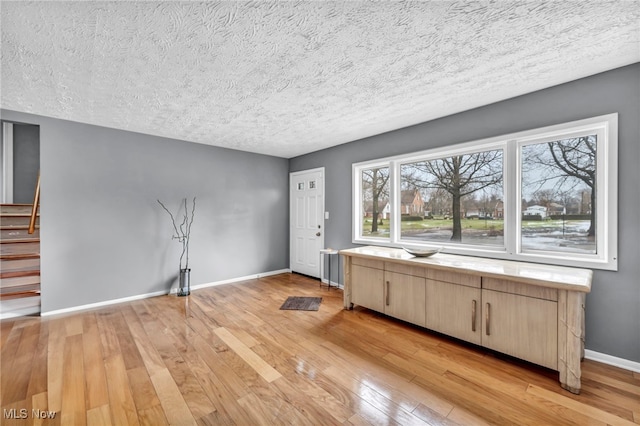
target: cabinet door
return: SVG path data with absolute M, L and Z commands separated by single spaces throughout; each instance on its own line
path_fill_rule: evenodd
M 383 283 L 384 275 L 384 271 L 380 269 L 376 269 L 357 265 L 352 265 L 351 276 L 351 281 L 352 290 L 351 298 L 352 303 L 375 310 L 379 312 L 384 312 L 384 288 Z
M 425 278 L 391 272 L 386 271 L 384 275 L 385 279 L 385 294 L 384 313 L 399 319 L 425 327 L 426 294 L 425 289 Z
M 426 280 L 426 327 L 433 330 L 476 344 L 481 344 L 481 333 L 482 329 L 481 318 L 481 289 L 433 280 Z
M 482 293 L 483 313 L 483 322 L 482 345 L 489 348 L 553 369 L 557 369 L 557 302 L 512 294 L 505 293 L 484 289 Z

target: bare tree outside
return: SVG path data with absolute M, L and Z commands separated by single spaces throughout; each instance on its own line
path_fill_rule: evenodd
M 578 137 L 524 146 L 522 150 L 522 192 L 525 199 L 545 207 L 562 205 L 569 217 L 588 216 L 588 227 L 582 228 L 578 231 L 584 239 L 591 241 L 590 245 L 595 248 L 596 222 L 596 203 L 597 135 L 586 135 Z
M 558 196 L 554 190 L 548 189 L 539 189 L 532 193 L 530 199 L 526 204 L 533 205 L 538 205 L 547 206 L 554 202 Z
M 458 242 L 462 241 L 462 220 L 463 212 L 461 207 L 463 198 L 483 190 L 501 191 L 503 175 L 503 150 L 493 150 L 407 164 L 401 166 L 402 179 L 408 184 L 417 188 L 447 192 L 451 198 L 451 215 L 453 222 L 452 234 L 450 240 Z
M 451 209 L 451 197 L 449 193 L 441 189 L 433 189 L 428 192 L 427 203 L 428 209 L 432 215 L 444 216 L 450 213 Z
M 378 234 L 378 227 L 380 223 L 381 203 L 388 201 L 389 193 L 389 168 L 386 167 L 363 170 L 362 173 L 363 211 L 365 216 L 372 215 L 370 234 Z M 364 220 L 362 225 L 365 225 Z

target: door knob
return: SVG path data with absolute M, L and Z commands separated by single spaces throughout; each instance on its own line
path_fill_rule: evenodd
M 319 232 L 318 231 L 315 235 L 319 237 L 320 235 L 321 237 L 321 233 Z

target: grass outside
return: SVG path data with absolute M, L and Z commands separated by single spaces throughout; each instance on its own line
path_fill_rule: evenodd
M 426 233 L 433 231 L 451 230 L 453 226 L 453 219 L 436 218 L 432 219 L 426 219 L 419 221 L 401 221 L 401 232 L 404 234 L 410 234 L 414 232 L 421 232 Z M 545 220 L 541 221 L 522 221 L 522 233 L 541 231 L 549 234 L 555 230 L 559 231 L 566 227 L 586 222 L 577 220 L 563 222 L 562 220 Z M 504 228 L 504 220 L 496 220 L 470 219 L 466 218 L 461 220 L 461 225 L 463 230 L 474 231 L 491 231 L 494 233 L 503 234 Z M 363 220 L 363 235 L 367 236 L 378 235 L 380 236 L 389 234 L 390 220 L 384 219 L 378 225 L 378 231 L 375 233 L 371 233 L 372 218 L 366 216 Z
M 433 219 L 426 219 L 419 221 L 401 221 L 401 231 L 411 233 L 411 231 L 420 231 L 425 232 L 452 229 L 453 223 L 452 219 L 435 218 Z M 463 230 L 493 230 L 502 233 L 504 226 L 504 221 L 498 220 L 462 219 L 461 224 Z M 378 224 L 378 232 L 374 234 L 371 233 L 372 218 L 363 218 L 363 235 L 384 235 L 389 233 L 390 220 L 382 219 L 382 224 Z

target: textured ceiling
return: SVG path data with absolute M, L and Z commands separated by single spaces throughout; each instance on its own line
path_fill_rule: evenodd
M 531 1 L 321 2 L 1 2 L 1 104 L 2 108 L 288 158 L 469 109 L 640 61 L 640 3 L 636 1 Z

